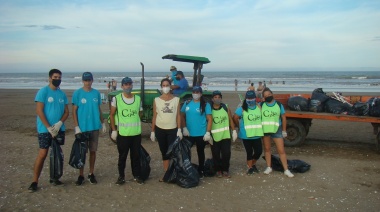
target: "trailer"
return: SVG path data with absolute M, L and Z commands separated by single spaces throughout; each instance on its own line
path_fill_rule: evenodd
M 328 120 L 339 121 L 360 122 L 364 122 L 372 124 L 374 136 L 375 135 L 376 148 L 380 153 L 380 134 L 379 130 L 380 124 L 380 117 L 361 116 L 357 116 L 341 114 L 323 113 L 325 112 L 320 113 L 301 111 L 292 111 L 288 109 L 287 103 L 289 98 L 293 96 L 301 96 L 305 98 L 309 98 L 312 96 L 308 94 L 274 94 L 275 99 L 283 104 L 286 111 L 285 115 L 287 119 L 287 132 L 288 136 L 284 140 L 285 146 L 298 146 L 304 143 L 307 135 L 312 124 L 312 119 Z M 358 102 L 365 102 L 373 96 L 348 96 L 344 98 L 349 100 L 352 104 Z

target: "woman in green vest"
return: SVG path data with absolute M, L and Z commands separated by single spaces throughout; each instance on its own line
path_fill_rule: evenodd
M 288 169 L 287 160 L 285 151 L 284 146 L 284 142 L 283 138 L 287 137 L 286 126 L 286 122 L 285 111 L 283 105 L 275 100 L 274 99 L 272 91 L 267 87 L 263 89 L 263 97 L 266 101 L 262 103 L 262 123 L 264 135 L 263 139 L 265 152 L 265 158 L 267 165 L 267 167 L 263 174 L 269 174 L 272 172 L 271 163 L 271 138 L 276 145 L 277 151 L 284 169 L 284 174 L 288 177 L 295 177 Z
M 216 176 L 220 178 L 223 177 L 230 178 L 229 170 L 231 154 L 231 138 L 230 129 L 233 129 L 232 134 L 232 140 L 236 141 L 237 137 L 237 133 L 231 116 L 231 112 L 229 108 L 222 102 L 222 95 L 220 91 L 214 91 L 212 94 L 212 102 L 213 100 L 212 109 L 212 121 L 211 134 L 213 139 L 213 143 L 211 147 L 214 164 L 215 170 L 217 172 Z
M 140 165 L 139 151 L 141 144 L 141 128 L 140 111 L 142 111 L 141 100 L 139 96 L 132 94 L 133 82 L 131 78 L 126 77 L 121 80 L 121 87 L 124 91 L 113 98 L 111 103 L 110 118 L 112 131 L 111 136 L 112 139 L 117 141 L 117 147 L 119 155 L 118 162 L 118 168 L 119 176 L 116 182 L 117 185 L 121 185 L 125 183 L 125 170 L 128 153 L 130 150 L 131 158 L 132 173 L 135 178 L 137 183 L 142 184 L 145 182 L 140 178 Z M 115 119 L 115 115 L 117 116 L 118 124 L 116 130 Z
M 254 91 L 247 91 L 243 102 L 241 107 L 237 108 L 233 117 L 236 126 L 239 126 L 239 136 L 242 140 L 246 151 L 247 157 L 246 156 L 248 170 L 246 175 L 251 175 L 259 172 L 256 166 L 256 162 L 260 157 L 262 153 L 262 141 L 261 141 L 263 134 L 261 122 L 261 110 L 260 106 L 256 104 L 256 95 Z

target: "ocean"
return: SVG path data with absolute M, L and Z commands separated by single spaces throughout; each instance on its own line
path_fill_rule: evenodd
M 355 92 L 380 93 L 380 72 L 376 71 L 334 71 L 336 72 L 320 71 L 316 72 L 310 71 L 270 71 L 248 72 L 238 72 L 234 71 L 228 72 L 208 72 L 204 71 L 203 89 L 207 90 L 236 91 L 245 91 L 251 82 L 257 87 L 259 81 L 266 82 L 267 87 L 274 91 L 308 91 L 312 92 L 315 88 L 321 88 L 326 92 Z M 38 89 L 48 84 L 48 73 L 0 73 L 0 89 Z M 141 72 L 93 72 L 94 78 L 93 87 L 101 91 L 107 90 L 107 82 L 115 79 L 118 83 L 118 89 L 120 89 L 120 83 L 123 77 L 128 76 L 134 80 L 134 88 L 140 88 L 141 84 Z M 82 72 L 64 72 L 61 85 L 61 89 L 74 90 L 82 86 L 81 79 Z M 172 73 L 168 72 L 145 72 L 145 88 L 160 89 L 159 85 L 162 78 Z M 189 84 L 192 85 L 192 72 L 184 72 Z M 235 78 L 238 82 L 235 88 Z

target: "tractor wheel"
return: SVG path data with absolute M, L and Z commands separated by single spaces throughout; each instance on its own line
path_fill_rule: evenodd
M 287 122 L 287 136 L 288 137 L 284 138 L 284 142 L 285 146 L 291 147 L 294 146 L 298 146 L 302 144 L 305 140 L 306 136 L 306 130 L 302 122 L 296 119 L 288 119 Z

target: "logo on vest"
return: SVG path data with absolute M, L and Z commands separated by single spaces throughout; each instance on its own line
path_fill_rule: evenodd
M 127 117 L 132 117 L 136 115 L 137 113 L 137 111 L 132 109 L 125 109 L 123 110 L 122 111 L 122 116 Z
M 256 121 L 261 120 L 261 116 L 260 115 L 248 114 L 247 119 L 250 121 Z
M 227 117 L 223 116 L 219 117 L 213 117 L 213 123 L 216 124 L 221 124 L 226 122 L 227 121 Z
M 273 111 L 266 110 L 264 111 L 263 112 L 263 116 L 266 117 L 274 117 L 279 115 L 277 113 Z

